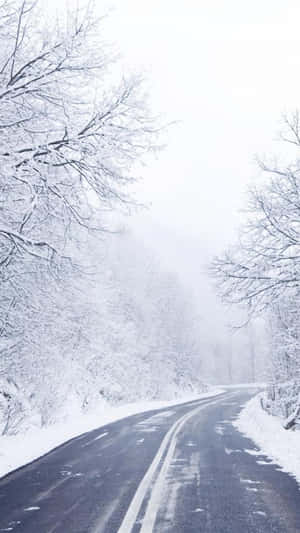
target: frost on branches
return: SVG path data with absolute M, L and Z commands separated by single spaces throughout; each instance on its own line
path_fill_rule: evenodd
M 248 208 L 248 221 L 242 229 L 238 245 L 213 262 L 212 273 L 217 280 L 220 293 L 226 302 L 247 306 L 250 318 L 262 312 L 270 323 L 270 375 L 272 386 L 269 400 L 277 412 L 286 417 L 292 417 L 294 423 L 300 411 L 300 356 L 299 345 L 300 323 L 299 309 L 300 299 L 300 162 L 299 154 L 300 146 L 300 117 L 297 111 L 290 117 L 286 117 L 282 138 L 295 148 L 296 155 L 293 163 L 283 167 L 260 163 L 261 168 L 267 176 L 260 186 L 253 188 L 250 192 Z
M 68 401 L 83 409 L 94 401 L 130 399 L 146 392 L 150 398 L 164 393 L 168 379 L 174 386 L 188 385 L 199 346 L 178 324 L 182 318 L 175 303 L 173 313 L 166 306 L 174 291 L 180 297 L 180 289 L 165 286 L 165 296 L 157 307 L 147 276 L 141 286 L 141 295 L 148 300 L 149 312 L 144 315 L 143 304 L 125 267 L 123 280 L 116 272 L 123 269 L 122 264 L 114 265 L 116 252 L 106 255 L 100 238 L 105 230 L 105 212 L 117 209 L 127 211 L 134 202 L 130 185 L 137 179 L 135 166 L 149 152 L 157 148 L 158 125 L 148 111 L 141 81 L 136 77 L 115 82 L 117 73 L 111 69 L 115 60 L 108 47 L 101 42 L 101 27 L 90 8 L 78 11 L 60 22 L 47 22 L 38 2 L 0 0 L 0 270 L 1 284 L 0 307 L 0 433 L 11 433 L 30 422 L 44 425 L 54 421 L 58 412 L 67 411 Z M 179 343 L 184 343 L 189 366 L 186 377 L 178 366 Z M 177 328 L 177 347 L 170 345 L 171 331 Z M 158 313 L 170 312 L 170 318 L 163 323 Z M 133 295 L 126 288 L 130 281 Z M 141 262 L 141 272 L 147 266 Z M 96 263 L 91 265 L 90 254 Z M 149 328 L 143 333 L 143 325 Z

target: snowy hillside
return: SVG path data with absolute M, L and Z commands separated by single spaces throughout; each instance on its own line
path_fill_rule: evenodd
M 2 434 L 12 434 L 32 426 L 46 426 L 68 417 L 70 413 L 89 413 L 105 404 L 114 405 L 130 401 L 144 400 L 173 399 L 182 395 L 202 392 L 206 389 L 201 380 L 201 333 L 192 302 L 188 299 L 175 276 L 160 271 L 155 261 L 142 245 L 126 234 L 119 234 L 96 249 L 96 242 L 92 239 L 89 260 L 92 274 L 83 276 L 79 273 L 70 280 L 58 283 L 49 278 L 47 287 L 37 286 L 34 294 L 35 305 L 27 310 L 25 335 L 7 339 L 2 349 L 6 356 L 2 360 L 0 404 L 0 430 Z

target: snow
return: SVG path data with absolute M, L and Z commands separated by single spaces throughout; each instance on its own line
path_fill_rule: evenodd
M 77 411 L 62 423 L 57 423 L 44 428 L 30 428 L 26 431 L 17 435 L 5 436 L 0 437 L 0 477 L 4 476 L 10 472 L 35 460 L 62 444 L 73 438 L 82 436 L 83 433 L 96 429 L 131 415 L 163 408 L 169 408 L 181 404 L 185 402 L 208 398 L 221 394 L 224 390 L 217 388 L 198 395 L 189 395 L 176 400 L 166 401 L 148 401 L 131 403 L 116 407 L 110 407 L 102 404 L 100 408 L 91 414 L 83 414 L 79 416 Z M 107 434 L 101 433 L 95 438 L 101 438 Z
M 241 389 L 246 388 L 244 389 L 255 388 L 261 388 L 265 389 L 267 385 L 266 382 L 248 382 L 244 383 L 240 383 L 219 385 L 223 388 L 227 390 L 228 389 Z
M 282 426 L 282 420 L 278 417 L 269 415 L 261 408 L 260 401 L 260 395 L 257 395 L 248 402 L 238 417 L 233 423 L 236 428 L 246 436 L 254 441 L 257 446 L 260 450 L 256 452 L 251 451 L 252 455 L 265 455 L 280 466 L 282 470 L 294 476 L 300 484 L 300 431 L 285 430 Z M 260 459 L 256 461 L 259 464 L 270 464 Z M 245 450 L 247 453 L 251 450 Z

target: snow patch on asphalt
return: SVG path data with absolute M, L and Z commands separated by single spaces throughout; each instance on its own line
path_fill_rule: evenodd
M 104 432 L 106 433 L 103 433 L 97 436 L 94 440 L 95 441 L 99 440 L 106 436 L 107 434 L 108 436 L 108 432 Z
M 225 452 L 227 455 L 231 455 L 233 453 L 241 453 L 241 450 L 239 449 L 230 449 L 225 447 Z
M 139 426 L 151 426 L 151 428 L 153 424 L 157 424 L 164 423 L 165 419 L 165 418 L 169 418 L 169 417 L 174 415 L 176 411 L 172 411 L 168 410 L 169 411 L 164 411 L 154 415 L 147 419 L 142 421 L 137 424 Z
M 103 406 L 103 404 L 92 414 L 83 414 L 79 415 L 77 409 L 75 413 L 62 423 L 57 423 L 47 427 L 41 428 L 33 427 L 22 433 L 15 435 L 0 437 L 0 478 L 12 471 L 31 462 L 70 440 L 76 437 L 81 438 L 83 433 L 100 428 L 131 415 L 159 409 L 168 408 L 190 401 L 217 396 L 225 391 L 219 388 L 201 394 L 186 396 L 177 400 L 165 401 L 151 401 L 138 402 L 115 407 Z
M 242 478 L 240 478 L 240 482 L 242 483 L 253 484 L 259 484 L 262 482 L 255 480 L 248 479 Z
M 261 456 L 262 455 L 260 450 L 256 449 L 244 449 L 245 452 L 251 455 L 257 456 Z
M 238 430 L 253 441 L 260 449 L 259 451 L 249 450 L 244 450 L 253 455 L 265 455 L 280 466 L 282 470 L 294 476 L 300 484 L 300 431 L 295 431 L 285 430 L 282 426 L 282 420 L 278 417 L 272 416 L 263 411 L 261 407 L 258 395 L 251 399 L 247 404 L 233 424 Z M 259 459 L 256 463 L 263 464 L 269 464 L 271 463 Z
M 108 432 L 104 432 L 106 433 L 103 433 L 97 436 L 97 437 L 86 443 L 81 446 L 83 448 L 88 446 L 101 439 L 107 435 L 108 435 Z

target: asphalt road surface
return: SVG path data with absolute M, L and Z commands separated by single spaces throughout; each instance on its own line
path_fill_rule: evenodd
M 254 444 L 238 432 L 231 423 L 253 391 L 240 390 L 227 392 L 217 397 L 188 403 L 166 409 L 135 415 L 80 436 L 59 447 L 42 458 L 0 479 L 0 531 L 12 531 L 16 533 L 162 533 L 166 532 L 175 533 L 300 533 L 300 492 L 296 481 L 263 456 L 258 454 Z

